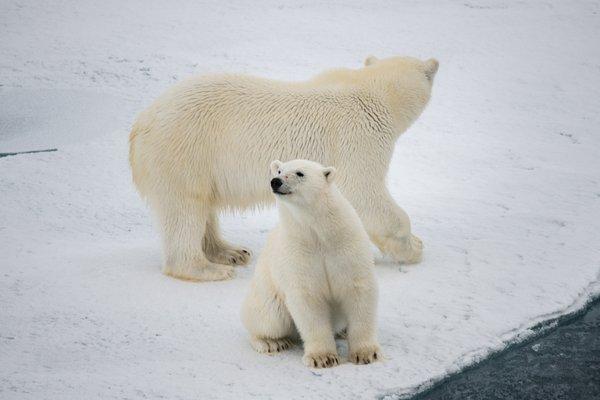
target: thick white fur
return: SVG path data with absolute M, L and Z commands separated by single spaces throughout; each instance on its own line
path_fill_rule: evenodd
M 436 60 L 423 61 L 400 57 L 381 60 L 370 57 L 365 67 L 356 70 L 342 69 L 325 72 L 306 82 L 290 83 L 237 75 L 201 76 L 183 81 L 166 92 L 138 117 L 130 136 L 130 159 L 134 182 L 157 216 L 162 230 L 165 258 L 164 273 L 191 281 L 228 279 L 234 275 L 233 265 L 245 265 L 251 257 L 247 250 L 233 246 L 220 237 L 218 226 L 218 213 L 225 209 L 242 209 L 270 203 L 272 199 L 264 183 L 269 174 L 265 165 L 275 158 L 287 160 L 299 158 L 311 159 L 337 168 L 339 189 L 356 209 L 372 241 L 383 251 L 399 262 L 413 263 L 421 260 L 422 242 L 412 234 L 408 216 L 394 201 L 386 188 L 385 179 L 396 140 L 420 114 L 429 100 L 432 83 L 438 65 Z
M 249 293 L 243 305 L 242 319 L 251 336 L 251 344 L 259 352 L 275 352 L 289 347 L 298 333 L 304 344 L 304 363 L 310 367 L 329 367 L 340 364 L 333 335 L 346 329 L 350 361 L 363 364 L 373 362 L 382 356 L 376 337 L 376 320 L 377 286 L 373 271 L 373 260 L 369 245 L 369 239 L 356 212 L 334 184 L 334 170 L 306 160 L 295 160 L 287 163 L 272 162 L 272 174 L 284 181 L 279 191 L 286 194 L 276 194 L 280 222 L 270 235 L 259 258 Z M 295 173 L 299 171 L 305 176 L 299 177 Z

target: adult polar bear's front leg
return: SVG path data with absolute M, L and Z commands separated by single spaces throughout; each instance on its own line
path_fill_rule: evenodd
M 370 187 L 367 191 L 371 196 L 359 195 L 357 201 L 352 201 L 372 241 L 383 253 L 388 254 L 397 262 L 409 264 L 418 263 L 421 259 L 423 247 L 422 241 L 411 233 L 410 219 L 404 210 L 397 205 L 384 184 Z

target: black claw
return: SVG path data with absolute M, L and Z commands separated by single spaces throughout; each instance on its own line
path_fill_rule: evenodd
M 249 255 L 250 253 L 246 250 L 242 250 L 242 252 Z
M 374 359 L 377 360 L 378 358 L 378 354 L 376 353 L 374 353 Z
M 317 365 L 317 361 L 316 360 L 312 360 L 314 361 L 314 366 L 316 369 Z

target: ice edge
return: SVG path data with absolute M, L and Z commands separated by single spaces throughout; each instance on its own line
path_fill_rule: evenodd
M 458 358 L 446 372 L 417 385 L 401 388 L 390 389 L 375 397 L 380 400 L 394 400 L 417 399 L 455 376 L 480 364 L 511 349 L 515 346 L 521 345 L 545 335 L 548 331 L 565 324 L 584 313 L 593 303 L 600 300 L 600 269 L 594 281 L 590 282 L 570 305 L 561 310 L 541 315 L 533 319 L 526 324 L 500 335 L 498 346 L 481 348 L 467 353 Z

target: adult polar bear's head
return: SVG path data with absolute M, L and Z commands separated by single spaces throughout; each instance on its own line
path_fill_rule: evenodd
M 312 204 L 320 198 L 323 193 L 334 180 L 335 170 L 333 167 L 325 167 L 318 163 L 312 161 L 299 159 L 283 163 L 283 162 L 276 160 L 271 163 L 271 172 L 273 177 L 270 184 L 273 192 L 279 200 L 299 204 Z
M 376 117 L 381 118 L 380 113 L 390 113 L 394 123 L 396 132 L 403 133 L 419 116 L 427 105 L 431 96 L 433 82 L 439 67 L 438 61 L 434 59 L 423 61 L 415 58 L 402 56 L 379 59 L 371 55 L 365 60 L 364 67 L 356 69 L 343 68 L 326 71 L 314 77 L 312 83 L 318 86 L 325 86 L 332 85 L 337 88 L 356 88 L 354 94 L 359 100 L 366 113 L 371 114 L 376 113 Z M 386 109 L 382 111 L 380 106 L 368 102 L 374 98 L 382 100 Z
M 430 99 L 433 82 L 439 67 L 439 63 L 435 58 L 424 61 L 410 57 L 395 57 L 380 59 L 370 55 L 364 62 L 365 67 L 358 70 L 362 81 L 388 94 L 388 99 L 392 104 L 394 110 L 412 111 L 408 116 L 411 122 L 420 114 Z
M 374 56 L 370 56 L 365 59 L 364 65 L 367 69 L 387 78 L 394 80 L 402 79 L 402 76 L 411 75 L 411 78 L 424 78 L 430 87 L 439 68 L 439 62 L 434 58 L 424 61 L 411 57 L 394 57 L 383 59 L 379 59 Z

